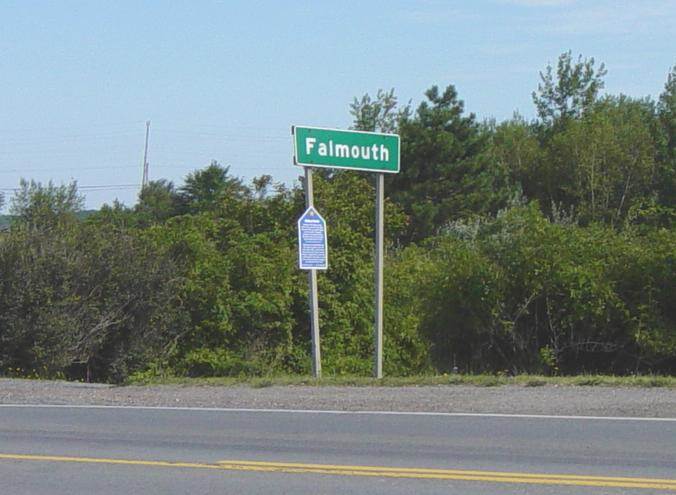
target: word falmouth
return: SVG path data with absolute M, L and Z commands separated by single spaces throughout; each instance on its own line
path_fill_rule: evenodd
M 313 137 L 305 137 L 305 153 L 311 156 L 316 145 L 316 152 L 319 156 L 325 157 L 348 158 L 381 161 L 387 162 L 390 158 L 389 150 L 384 144 L 363 145 L 357 145 L 337 144 L 330 140 L 327 143 L 323 142 L 317 143 L 317 139 Z
M 366 171 L 393 173 L 399 173 L 399 157 L 400 153 L 399 136 L 392 134 L 375 133 L 356 131 L 295 126 L 291 128 L 294 136 L 294 163 L 301 166 L 339 168 Z

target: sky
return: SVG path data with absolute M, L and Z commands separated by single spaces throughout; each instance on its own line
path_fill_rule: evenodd
M 185 175 L 216 160 L 245 181 L 265 173 L 290 186 L 301 171 L 292 165 L 291 124 L 348 129 L 351 123 L 349 105 L 354 97 L 392 87 L 401 102 L 419 103 L 428 87 L 454 85 L 467 110 L 482 118 L 509 119 L 516 110 L 529 119 L 536 115 L 530 94 L 537 88 L 540 72 L 567 50 L 606 64 L 606 93 L 658 97 L 671 67 L 676 65 L 676 0 L 532 0 L 242 1 L 76 1 L 0 0 L 0 187 L 9 199 L 20 178 L 59 184 L 76 180 L 86 196 L 86 208 L 97 208 L 116 199 L 131 207 L 136 201 L 141 179 L 146 120 L 151 121 L 148 158 L 151 179 L 165 178 L 180 186 Z

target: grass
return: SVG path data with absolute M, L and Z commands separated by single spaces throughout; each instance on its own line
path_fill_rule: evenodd
M 644 388 L 657 387 L 676 388 L 676 376 L 641 375 L 631 376 L 587 375 L 563 376 L 519 375 L 514 376 L 481 374 L 473 375 L 457 374 L 445 375 L 427 375 L 403 377 L 385 377 L 379 380 L 373 378 L 350 375 L 325 376 L 319 379 L 301 375 L 276 375 L 257 377 L 213 377 L 193 378 L 170 376 L 151 376 L 143 373 L 129 380 L 127 385 L 164 385 L 209 386 L 246 386 L 254 388 L 263 388 L 271 386 L 342 386 L 365 387 L 371 386 L 388 387 L 419 386 L 443 386 L 464 385 L 480 387 L 492 387 L 509 385 L 527 387 L 550 386 L 577 386 L 640 387 Z

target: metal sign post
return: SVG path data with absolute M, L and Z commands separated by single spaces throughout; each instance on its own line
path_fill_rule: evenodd
M 384 249 L 384 173 L 376 173 L 376 202 L 375 209 L 376 213 L 375 224 L 375 301 L 374 342 L 375 346 L 374 355 L 374 377 L 380 379 L 383 375 L 382 367 L 383 363 L 383 275 Z
M 317 274 L 316 269 L 309 269 L 308 274 L 309 293 L 308 300 L 310 311 L 312 346 L 312 364 L 313 376 L 316 378 L 321 378 L 321 365 L 320 342 L 318 304 L 318 297 Z M 312 170 L 310 167 L 304 167 L 305 177 L 305 185 L 306 206 L 308 209 L 313 208 L 313 193 Z

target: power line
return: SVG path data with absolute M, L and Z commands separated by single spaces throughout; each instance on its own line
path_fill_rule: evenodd
M 119 190 L 139 188 L 141 184 L 113 184 L 109 185 L 78 185 L 77 188 L 78 190 L 91 191 Z M 21 190 L 21 188 L 0 188 L 0 191 L 13 192 Z
M 0 129 L 0 132 L 5 133 L 15 132 L 19 133 L 45 131 L 76 130 L 81 129 L 81 126 L 75 126 L 61 125 L 59 126 L 53 126 L 30 128 Z M 87 125 L 86 129 L 90 130 L 93 129 L 100 129 L 126 127 L 133 125 L 140 124 L 145 121 L 132 121 L 101 124 L 93 124 Z
M 73 172 L 103 170 L 113 170 L 138 169 L 138 165 L 120 165 L 113 164 L 109 165 L 86 167 L 78 167 L 74 166 L 65 168 L 57 168 L 53 167 L 43 168 L 34 168 L 10 169 L 0 170 L 0 174 L 18 174 L 38 172 Z M 267 165 L 231 165 L 231 169 L 238 168 L 242 168 L 248 170 L 270 170 L 274 169 L 279 170 L 283 168 L 286 169 L 289 165 L 285 163 L 283 164 L 271 163 Z M 163 170 L 168 169 L 179 170 L 184 169 L 188 171 L 201 168 L 198 164 L 193 164 L 187 163 L 185 164 L 158 164 L 154 165 L 154 169 L 159 169 Z
M 136 169 L 138 165 L 128 166 L 112 166 L 85 167 L 56 168 L 51 167 L 49 168 L 18 169 L 0 170 L 0 174 L 18 173 L 33 172 L 53 172 L 76 171 L 102 170 L 115 169 L 129 169 L 133 168 Z
M 197 130 L 183 130 L 159 128 L 155 131 L 162 134 L 174 134 L 200 136 L 213 137 L 218 137 L 226 139 L 236 139 L 256 141 L 275 140 L 283 141 L 281 140 L 289 141 L 288 133 L 279 132 L 279 134 L 266 133 L 264 134 L 259 133 L 247 134 L 232 134 L 228 132 L 218 132 L 210 131 L 206 132 Z
M 22 145 L 31 146 L 37 144 L 57 144 L 66 140 L 77 140 L 90 139 L 94 140 L 124 137 L 132 137 L 136 135 L 136 131 L 127 129 L 100 133 L 80 133 L 58 134 L 49 133 L 50 135 L 37 137 L 13 136 L 0 136 L 0 141 L 4 144 L 13 145 L 17 146 Z M 265 133 L 258 132 L 249 134 L 240 132 L 234 133 L 228 131 L 222 132 L 191 130 L 172 129 L 160 128 L 155 127 L 154 131 L 160 134 L 168 134 L 190 136 L 216 137 L 226 140 L 232 140 L 245 142 L 258 141 L 286 141 L 289 139 L 286 133 L 279 132 Z M 8 131 L 0 131 L 0 133 L 5 133 Z
M 88 139 L 99 140 L 122 137 L 132 137 L 137 135 L 137 131 L 125 130 L 102 133 L 88 133 L 66 134 L 55 134 L 51 133 L 48 135 L 27 137 L 25 136 L 8 136 L 6 135 L 0 136 L 0 141 L 4 144 L 14 145 L 18 146 L 23 145 L 32 145 L 36 143 L 41 144 L 49 144 L 60 143 L 66 141 L 75 140 L 80 141 L 84 139 Z

